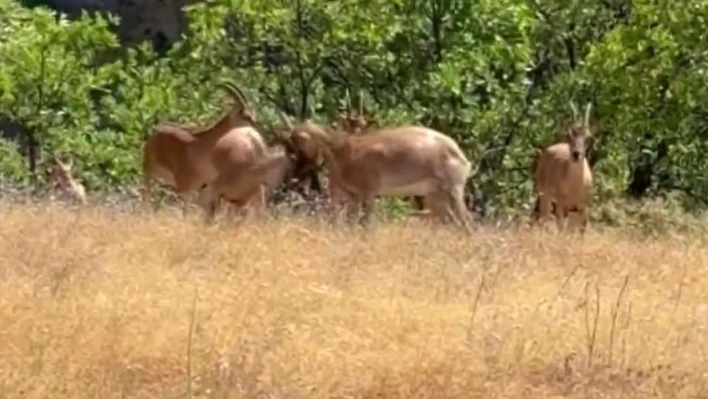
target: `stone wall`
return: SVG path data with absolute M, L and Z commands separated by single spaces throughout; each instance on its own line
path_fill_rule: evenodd
M 82 10 L 107 11 L 121 16 L 120 26 L 117 32 L 122 42 L 127 45 L 146 39 L 157 43 L 168 44 L 178 40 L 180 36 L 187 29 L 186 22 L 182 8 L 186 5 L 200 0 L 22 0 L 26 4 L 38 5 L 42 4 L 59 11 L 74 15 Z

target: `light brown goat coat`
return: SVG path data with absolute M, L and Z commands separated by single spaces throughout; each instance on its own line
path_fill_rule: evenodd
M 581 218 L 581 229 L 584 231 L 588 223 L 589 217 L 589 198 L 593 183 L 592 173 L 585 154 L 585 141 L 591 134 L 588 125 L 590 108 L 588 104 L 585 121 L 581 124 L 576 123 L 569 128 L 566 133 L 566 141 L 554 144 L 544 149 L 540 154 L 535 163 L 534 184 L 534 190 L 537 196 L 534 218 L 538 220 L 550 215 L 554 207 L 557 226 L 562 230 L 566 219 L 574 212 Z
M 324 157 L 329 176 L 333 203 L 352 201 L 363 204 L 365 221 L 370 218 L 374 197 L 379 196 L 390 196 L 394 197 L 418 195 L 425 197 L 426 206 L 440 219 L 458 221 L 468 228 L 470 220 L 464 205 L 464 187 L 470 173 L 470 163 L 455 141 L 440 132 L 422 126 L 408 126 L 380 129 L 356 136 L 350 136 L 343 132 L 335 132 L 309 120 L 291 127 L 291 139 L 294 145 L 311 156 L 314 151 L 320 151 Z
M 280 147 L 274 147 L 261 158 L 254 162 L 237 167 L 231 167 L 223 170 L 216 179 L 205 187 L 201 201 L 207 210 L 207 220 L 213 219 L 218 208 L 218 204 L 221 199 L 228 201 L 240 211 L 255 196 L 260 195 L 264 187 L 273 188 L 281 184 L 289 171 L 293 169 L 295 162 L 292 155 Z
M 554 204 L 555 206 L 555 214 L 559 221 L 567 217 L 570 212 L 578 212 L 583 220 L 583 224 L 587 223 L 586 215 L 590 191 L 593 183 L 591 171 L 587 159 L 574 162 L 570 161 L 571 157 L 569 143 L 558 143 L 547 148 L 540 156 L 535 176 L 536 186 L 536 192 L 538 196 L 539 217 L 543 217 L 551 213 Z

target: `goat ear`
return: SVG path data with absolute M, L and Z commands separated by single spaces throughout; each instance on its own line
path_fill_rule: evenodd
M 61 156 L 56 155 L 53 157 L 55 165 L 59 166 L 61 169 L 66 170 L 70 169 L 71 165 L 67 162 L 63 161 Z

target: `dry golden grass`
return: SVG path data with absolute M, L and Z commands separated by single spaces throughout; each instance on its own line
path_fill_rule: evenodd
M 69 211 L 45 205 L 0 206 L 0 396 L 7 398 L 171 398 L 192 397 L 237 398 L 653 398 L 700 398 L 708 391 L 708 253 L 704 237 L 642 239 L 625 234 L 589 232 L 583 240 L 534 231 L 481 229 L 471 238 L 410 222 L 376 226 L 369 232 L 333 228 L 307 219 L 291 219 L 232 227 L 204 227 L 198 217 L 185 220 L 177 213 L 163 212 L 147 216 L 102 208 Z

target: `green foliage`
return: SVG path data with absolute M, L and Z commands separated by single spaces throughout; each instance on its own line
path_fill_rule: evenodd
M 24 164 L 23 159 L 20 153 L 17 145 L 4 139 L 0 139 L 0 181 L 4 181 L 14 183 L 23 183 L 27 181 L 28 176 L 27 169 Z
M 361 99 L 376 125 L 420 123 L 445 132 L 458 140 L 476 167 L 470 186 L 476 209 L 493 216 L 527 214 L 531 196 L 531 161 L 540 147 L 551 144 L 571 117 L 570 100 L 580 107 L 592 100 L 595 134 L 590 155 L 595 173 L 594 201 L 601 203 L 628 195 L 636 199 L 681 191 L 683 207 L 703 209 L 708 192 L 708 102 L 707 39 L 708 0 L 663 2 L 615 0 L 601 2 L 517 0 L 382 0 L 354 1 L 207 0 L 187 8 L 191 31 L 161 58 L 146 44 L 122 51 L 118 57 L 106 57 L 118 47 L 107 20 L 83 18 L 69 22 L 41 8 L 26 9 L 9 0 L 0 0 L 0 111 L 30 128 L 43 153 L 68 152 L 77 158 L 78 169 L 90 190 L 108 190 L 118 185 L 134 184 L 139 174 L 142 144 L 156 122 L 167 120 L 201 127 L 214 121 L 225 108 L 228 97 L 215 88 L 221 78 L 234 79 L 250 98 L 267 135 L 278 126 L 277 108 L 299 118 L 331 119 L 348 91 L 355 107 Z M 16 157 L 2 157 L 0 169 L 21 176 Z

